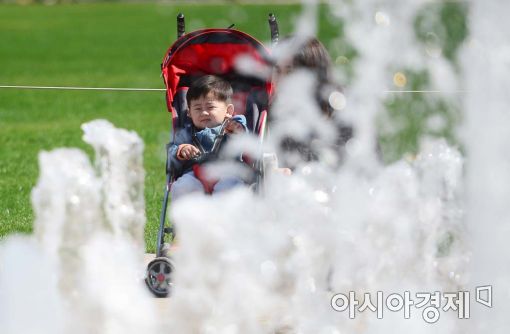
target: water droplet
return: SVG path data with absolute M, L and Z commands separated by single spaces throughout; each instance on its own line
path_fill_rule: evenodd
M 80 196 L 74 195 L 70 197 L 69 202 L 74 205 L 78 205 L 80 202 L 80 198 L 78 197 Z
M 346 99 L 344 94 L 338 91 L 333 91 L 330 95 L 328 99 L 329 103 L 333 109 L 337 110 L 341 110 L 345 108 L 346 104 Z
M 293 239 L 293 244 L 297 247 L 299 247 L 303 245 L 304 243 L 304 241 L 302 237 L 300 236 L 295 236 Z
M 329 195 L 325 192 L 321 190 L 318 190 L 314 192 L 314 197 L 317 202 L 322 203 L 327 203 L 329 200 Z
M 400 72 L 396 72 L 393 78 L 393 81 L 394 85 L 400 88 L 402 88 L 406 85 L 407 81 L 407 79 L 404 73 Z
M 311 278 L 310 278 L 308 282 L 310 292 L 315 292 L 317 289 L 315 279 Z
M 348 64 L 350 60 L 345 56 L 338 56 L 335 60 L 335 64 L 339 65 L 343 65 Z
M 376 23 L 377 24 L 381 26 L 385 26 L 385 27 L 389 26 L 391 22 L 390 17 L 386 13 L 379 11 L 375 14 L 374 18 Z

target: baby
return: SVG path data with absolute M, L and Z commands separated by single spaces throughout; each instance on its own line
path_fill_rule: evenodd
M 211 75 L 206 75 L 193 82 L 187 93 L 188 115 L 191 119 L 192 123 L 177 132 L 169 148 L 169 155 L 172 168 L 183 174 L 172 184 L 171 193 L 173 201 L 188 193 L 197 192 L 204 192 L 204 187 L 193 171 L 194 159 L 202 153 L 200 147 L 206 152 L 210 152 L 223 126 L 226 134 L 235 134 L 248 131 L 245 116 L 233 116 L 234 108 L 232 101 L 233 90 L 228 82 L 219 77 Z M 241 178 L 233 176 L 226 176 L 219 179 L 213 188 L 213 192 L 218 192 L 230 189 L 243 183 Z

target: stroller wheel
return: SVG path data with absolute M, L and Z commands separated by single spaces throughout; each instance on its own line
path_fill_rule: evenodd
M 171 280 L 171 276 L 174 269 L 173 265 L 169 258 L 163 257 L 158 257 L 153 260 L 149 263 L 147 267 L 147 271 L 145 281 L 150 291 L 157 297 L 167 297 L 170 291 L 173 284 Z

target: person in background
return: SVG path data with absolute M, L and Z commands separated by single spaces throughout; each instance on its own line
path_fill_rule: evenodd
M 273 83 L 275 91 L 274 98 L 278 98 L 279 86 L 285 78 L 294 72 L 300 70 L 307 71 L 314 75 L 313 96 L 321 115 L 324 120 L 333 122 L 336 129 L 336 135 L 333 141 L 324 142 L 318 138 L 317 134 L 311 134 L 307 140 L 290 137 L 283 138 L 279 144 L 280 156 L 280 164 L 294 170 L 298 163 L 292 157 L 299 156 L 299 162 L 307 162 L 321 160 L 321 153 L 325 148 L 336 154 L 336 166 L 340 165 L 344 154 L 345 144 L 353 137 L 353 128 L 339 119 L 339 111 L 332 105 L 330 97 L 334 94 L 342 96 L 342 88 L 332 80 L 332 64 L 330 55 L 322 43 L 316 37 L 300 38 L 290 36 L 282 39 L 276 50 L 278 56 L 273 73 Z

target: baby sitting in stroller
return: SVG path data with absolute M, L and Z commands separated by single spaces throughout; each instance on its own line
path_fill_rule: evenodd
M 173 202 L 186 194 L 205 191 L 214 193 L 228 190 L 244 183 L 240 177 L 228 175 L 220 178 L 212 185 L 212 189 L 208 190 L 209 184 L 197 175 L 197 169 L 193 167 L 204 161 L 210 156 L 216 155 L 220 147 L 227 139 L 229 135 L 247 132 L 246 118 L 241 115 L 234 116 L 234 106 L 232 102 L 233 89 L 229 83 L 222 78 L 212 75 L 205 75 L 194 81 L 190 86 L 186 96 L 188 107 L 188 114 L 192 123 L 179 130 L 169 148 L 169 154 L 170 162 L 175 169 L 181 171 L 182 175 L 172 184 L 171 193 Z

